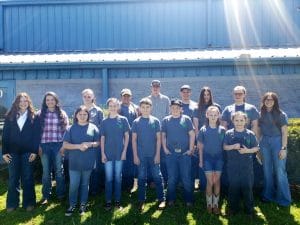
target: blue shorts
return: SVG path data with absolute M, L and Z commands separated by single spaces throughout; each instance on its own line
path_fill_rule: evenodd
M 223 167 L 223 165 L 224 163 L 222 158 L 215 158 L 217 159 L 213 159 L 205 160 L 204 158 L 203 167 L 204 172 L 220 172 L 221 174 Z

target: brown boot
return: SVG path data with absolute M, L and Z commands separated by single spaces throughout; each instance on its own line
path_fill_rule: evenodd
M 220 210 L 218 206 L 216 205 L 214 205 L 213 209 L 213 213 L 217 215 L 220 215 Z

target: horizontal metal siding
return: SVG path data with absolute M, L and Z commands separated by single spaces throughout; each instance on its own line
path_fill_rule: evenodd
M 3 6 L 3 18 L 1 18 L 1 7 L 0 11 L 0 23 L 3 19 L 4 47 L 4 52 L 42 52 L 108 50 L 149 49 L 194 48 L 211 48 L 274 47 L 296 45 L 300 45 L 300 13 L 297 9 L 300 5 L 299 0 L 274 1 L 266 0 L 227 1 L 221 0 L 197 0 L 175 1 L 131 1 L 111 2 L 107 1 L 74 3 L 63 1 L 57 1 L 57 3 L 38 2 L 27 5 L 7 2 Z M 1 48 L 1 36 L 0 38 L 0 50 Z M 238 6 L 233 4 L 238 2 Z

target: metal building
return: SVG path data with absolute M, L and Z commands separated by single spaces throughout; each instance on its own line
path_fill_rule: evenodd
M 118 96 L 121 89 L 127 87 L 132 88 L 135 101 L 150 93 L 149 84 L 154 77 L 162 80 L 162 92 L 170 96 L 177 96 L 181 85 L 188 82 L 193 88 L 193 98 L 197 101 L 199 88 L 206 84 L 212 87 L 217 102 L 224 106 L 232 102 L 231 89 L 238 84 L 246 85 L 249 95 L 249 102 L 258 105 L 261 94 L 269 89 L 279 93 L 283 108 L 292 117 L 300 117 L 300 110 L 298 100 L 300 96 L 300 0 L 287 0 L 283 1 L 259 0 L 232 1 L 220 0 L 66 0 L 0 0 L 0 105 L 8 107 L 17 92 L 26 90 L 32 97 L 37 108 L 41 105 L 42 96 L 46 90 L 52 90 L 58 93 L 66 110 L 71 113 L 75 107 L 81 103 L 80 94 L 81 90 L 87 87 L 94 89 L 99 103 L 103 103 L 109 96 Z

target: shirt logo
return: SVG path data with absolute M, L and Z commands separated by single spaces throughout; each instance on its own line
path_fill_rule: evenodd
M 123 128 L 123 125 L 121 121 L 118 121 L 117 124 L 118 128 L 121 129 Z
M 187 127 L 187 125 L 185 121 L 183 119 L 181 122 L 180 120 L 180 125 L 185 128 Z

